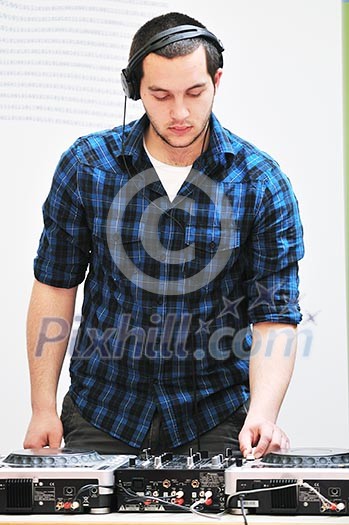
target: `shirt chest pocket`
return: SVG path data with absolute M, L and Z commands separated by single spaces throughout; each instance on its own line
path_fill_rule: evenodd
M 198 225 L 189 225 L 186 227 L 185 240 L 185 244 L 192 246 L 200 252 L 207 254 L 214 254 L 218 252 L 223 252 L 235 250 L 240 247 L 240 231 L 232 226 L 226 227 L 219 225 L 206 227 Z
M 211 282 L 223 271 L 229 270 L 234 264 L 239 254 L 240 240 L 240 232 L 231 228 L 222 229 L 220 225 L 207 227 L 205 228 L 197 224 L 186 227 L 186 245 L 191 248 L 192 259 L 186 265 L 186 272 L 188 276 L 194 276 L 207 286 Z

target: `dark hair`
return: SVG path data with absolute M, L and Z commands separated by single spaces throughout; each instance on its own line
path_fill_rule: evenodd
M 192 25 L 206 29 L 206 27 L 194 18 L 184 14 L 175 12 L 171 12 L 154 18 L 150 20 L 140 27 L 134 36 L 131 45 L 129 56 L 129 61 L 143 47 L 145 46 L 152 37 L 161 32 L 182 25 Z M 220 55 L 216 47 L 210 42 L 202 37 L 195 37 L 186 39 L 169 44 L 154 52 L 166 58 L 171 58 L 188 55 L 197 49 L 201 45 L 205 46 L 207 70 L 214 84 L 214 75 L 220 66 Z M 143 66 L 141 61 L 134 69 L 134 76 L 139 84 L 143 74 Z

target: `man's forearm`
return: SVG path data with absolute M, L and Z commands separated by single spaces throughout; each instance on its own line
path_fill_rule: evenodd
M 35 281 L 32 292 L 27 319 L 27 343 L 29 367 L 30 371 L 32 408 L 34 413 L 42 413 L 56 410 L 56 394 L 58 382 L 68 342 L 74 314 L 74 310 L 77 288 L 63 289 L 54 287 Z
M 253 326 L 253 341 L 250 362 L 250 387 L 251 393 L 250 412 L 257 413 L 262 417 L 275 422 L 282 402 L 288 387 L 293 372 L 296 352 L 297 329 L 294 325 L 274 323 L 259 323 Z
M 270 323 L 259 323 L 254 325 L 253 332 L 253 341 L 250 360 L 250 388 L 251 396 L 249 410 L 239 437 L 241 451 L 246 457 L 255 446 L 254 457 L 260 457 L 269 451 L 289 447 L 289 440 L 286 434 L 275 423 L 293 372 L 296 350 L 297 331 L 294 325 Z

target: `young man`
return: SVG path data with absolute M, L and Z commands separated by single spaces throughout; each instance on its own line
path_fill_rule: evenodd
M 217 38 L 194 19 L 178 13 L 170 13 L 147 22 L 134 36 L 128 67 L 121 73 L 126 96 L 141 99 L 146 113 L 139 121 L 108 131 L 81 138 L 61 157 L 44 210 L 45 225 L 35 263 L 35 279 L 28 317 L 28 350 L 31 378 L 33 415 L 25 440 L 24 447 L 60 446 L 63 435 L 67 447 L 92 448 L 103 453 L 134 453 L 148 446 L 155 452 L 172 450 L 183 454 L 191 445 L 216 454 L 228 446 L 247 454 L 254 450 L 256 457 L 288 445 L 288 438 L 275 422 L 293 370 L 296 342 L 296 326 L 301 320 L 298 303 L 298 261 L 303 255 L 302 229 L 296 201 L 289 182 L 274 160 L 222 127 L 211 111 L 222 76 L 222 47 Z M 63 404 L 61 420 L 56 411 L 56 390 L 73 316 L 77 286 L 84 281 L 87 269 L 81 322 L 70 367 L 71 385 Z

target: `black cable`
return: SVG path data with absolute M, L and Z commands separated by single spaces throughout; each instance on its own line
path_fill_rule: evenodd
M 248 525 L 247 516 L 245 507 L 244 502 L 244 497 L 242 494 L 239 498 L 241 510 L 244 522 L 244 525 Z
M 95 488 L 97 488 L 99 492 L 99 488 L 102 488 L 100 485 L 96 484 L 87 484 L 80 487 L 80 488 L 72 499 L 72 503 L 76 501 L 80 495 L 88 490 Z M 114 487 L 107 487 L 103 486 L 103 488 L 108 488 L 111 489 Z
M 113 486 L 109 486 L 96 484 L 87 484 L 83 485 L 71 499 L 71 503 L 77 502 L 78 501 L 78 497 L 83 493 L 91 489 L 97 488 L 98 490 L 98 494 L 100 497 L 99 489 L 103 488 L 112 490 L 112 493 L 109 494 L 111 497 L 114 493 L 114 488 Z
M 123 115 L 122 134 L 122 148 L 121 152 L 123 157 L 124 157 L 124 135 L 126 123 L 126 118 L 127 100 L 127 96 L 125 96 L 124 99 L 124 108 Z M 126 168 L 127 170 L 127 167 Z
M 197 394 L 197 378 L 195 358 L 194 356 L 195 350 L 195 340 L 194 335 L 191 331 L 191 357 L 192 371 L 193 391 L 194 415 L 194 419 L 196 430 L 196 435 L 197 447 L 198 451 L 201 451 L 201 445 L 199 427 L 199 414 Z
M 199 429 L 199 412 L 197 394 L 197 379 L 195 357 L 194 358 L 195 350 L 195 333 L 193 333 L 193 327 L 191 330 L 191 364 L 192 370 L 193 392 L 194 414 L 194 422 L 196 429 L 196 435 L 197 447 L 198 451 L 201 451 L 201 443 Z M 210 127 L 208 120 L 206 129 L 204 135 L 200 156 L 201 157 L 204 152 L 207 135 Z

